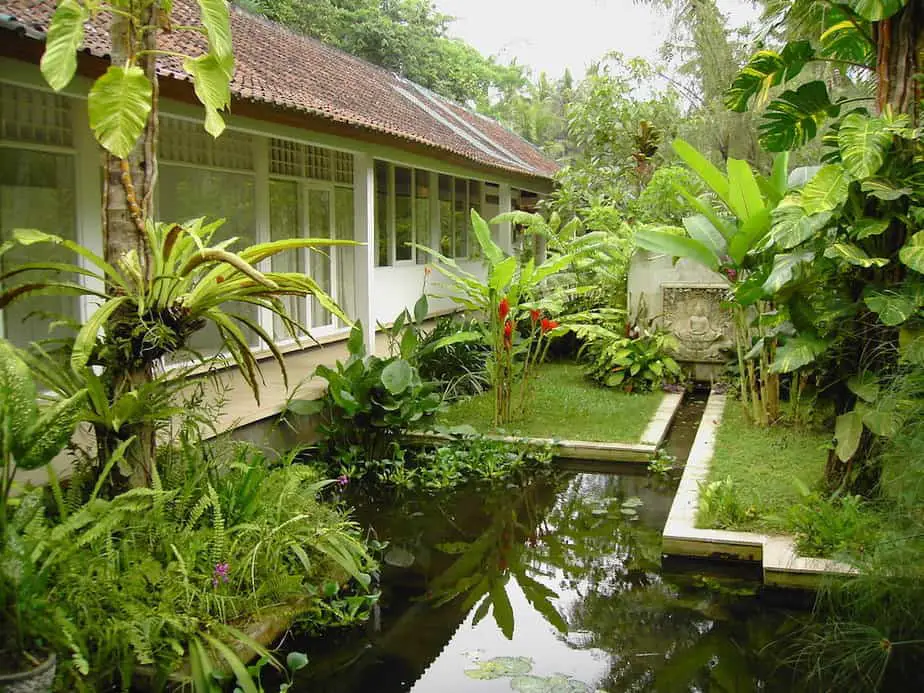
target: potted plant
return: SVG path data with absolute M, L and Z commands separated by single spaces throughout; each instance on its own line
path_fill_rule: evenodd
M 40 408 L 34 382 L 27 366 L 15 348 L 4 340 L 0 340 L 0 460 L 2 464 L 0 483 L 0 605 L 2 620 L 0 631 L 0 693 L 36 693 L 50 690 L 55 674 L 55 648 L 67 631 L 60 612 L 49 599 L 46 588 L 47 565 L 38 563 L 43 553 L 40 548 L 46 528 L 41 518 L 42 508 L 40 493 L 32 493 L 13 498 L 12 492 L 17 471 L 44 467 L 71 439 L 86 391 Z

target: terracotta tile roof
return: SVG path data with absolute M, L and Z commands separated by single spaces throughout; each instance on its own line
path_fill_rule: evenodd
M 433 147 L 490 167 L 549 179 L 559 167 L 539 150 L 497 122 L 470 111 L 388 71 L 233 6 L 230 18 L 237 66 L 231 90 L 236 98 L 306 113 Z M 31 38 L 42 39 L 56 5 L 55 0 L 0 0 L 0 27 L 21 31 Z M 204 51 L 205 38 L 194 32 L 177 31 L 161 37 L 162 48 L 195 55 Z M 109 49 L 107 18 L 100 16 L 87 26 L 84 50 L 97 57 L 107 57 Z M 174 24 L 196 24 L 200 18 L 195 0 L 175 0 L 172 16 Z M 177 58 L 160 58 L 157 71 L 165 78 L 186 79 Z

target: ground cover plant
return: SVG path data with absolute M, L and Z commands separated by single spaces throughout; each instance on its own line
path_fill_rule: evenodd
M 637 443 L 664 396 L 661 392 L 626 394 L 598 385 L 586 378 L 583 367 L 577 364 L 551 362 L 542 365 L 538 370 L 533 406 L 525 416 L 514 419 L 508 426 L 498 427 L 493 424 L 493 401 L 490 395 L 479 395 L 454 403 L 437 417 L 437 424 L 442 428 L 451 429 L 460 426 L 472 427 L 482 433 L 495 432 L 541 438 Z

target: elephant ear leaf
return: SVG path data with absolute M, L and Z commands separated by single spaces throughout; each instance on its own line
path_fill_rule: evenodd
M 861 411 L 854 410 L 837 417 L 835 425 L 836 452 L 840 461 L 847 461 L 855 454 L 859 446 L 863 429 L 863 420 Z
M 747 111 L 750 98 L 757 96 L 755 106 L 760 107 L 766 102 L 770 89 L 795 77 L 814 56 L 814 52 L 809 41 L 796 41 L 786 45 L 782 52 L 763 50 L 754 54 L 736 76 L 732 85 L 725 94 L 725 106 L 731 110 L 739 112 Z
M 911 237 L 900 251 L 899 256 L 901 262 L 916 272 L 924 274 L 924 231 L 919 231 Z
M 879 118 L 872 118 L 859 113 L 853 113 L 846 116 L 841 123 L 838 131 L 837 138 L 844 167 L 854 178 L 861 179 L 871 177 L 881 168 L 885 159 L 886 150 L 892 141 L 892 136 L 885 121 Z
M 847 0 L 846 4 L 858 15 L 864 19 L 871 22 L 879 22 L 896 14 L 906 5 L 908 0 Z
M 779 152 L 798 148 L 815 137 L 822 123 L 829 117 L 836 117 L 840 111 L 840 106 L 831 102 L 825 82 L 817 80 L 805 84 L 794 90 L 787 90 L 767 106 L 763 121 L 759 127 L 759 139 L 762 146 L 769 152 Z
M 39 468 L 51 461 L 69 441 L 74 432 L 79 412 L 83 406 L 87 390 L 82 390 L 69 398 L 61 400 L 45 410 L 34 422 L 27 435 L 28 445 L 17 459 L 17 466 L 26 470 Z

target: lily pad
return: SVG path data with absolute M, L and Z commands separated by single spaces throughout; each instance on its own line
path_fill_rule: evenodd
M 541 677 L 533 675 L 517 676 L 511 680 L 511 689 L 520 693 L 590 693 L 590 687 L 575 679 L 559 674 L 546 677 Z
M 507 676 L 519 676 L 528 673 L 532 668 L 532 659 L 525 657 L 498 657 L 478 663 L 477 668 L 464 670 L 465 674 L 470 678 L 478 680 L 489 680 Z
M 622 507 L 629 508 L 636 508 L 645 504 L 642 499 L 636 496 L 637 497 L 631 497 L 627 499 L 622 503 Z
M 402 568 L 407 568 L 414 564 L 415 560 L 415 556 L 411 552 L 404 548 L 399 546 L 393 546 L 385 553 L 384 558 L 385 563 L 392 566 Z
M 620 510 L 621 514 L 628 517 L 634 517 L 637 515 L 637 511 L 631 507 L 622 507 Z

